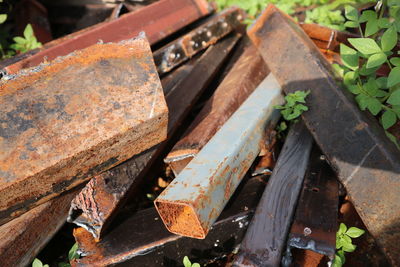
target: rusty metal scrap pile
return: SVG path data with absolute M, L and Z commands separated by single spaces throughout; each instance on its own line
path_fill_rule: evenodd
M 314 251 L 332 261 L 335 254 L 335 236 L 338 225 L 339 181 L 343 184 L 359 215 L 390 263 L 400 265 L 400 250 L 396 243 L 400 238 L 400 155 L 376 121 L 359 110 L 332 73 L 330 63 L 339 61 L 338 44 L 346 41 L 348 34 L 309 24 L 299 24 L 270 4 L 246 33 L 244 23 L 245 13 L 236 7 L 218 12 L 204 0 L 161 0 L 119 16 L 116 12 L 106 21 L 47 43 L 43 47 L 1 63 L 3 74 L 0 87 L 0 266 L 23 266 L 30 263 L 66 221 L 80 226 L 73 231 L 81 257 L 70 262 L 74 266 L 104 266 L 115 264 L 134 266 L 169 266 L 187 255 L 204 263 L 227 257 L 231 266 L 289 266 L 293 260 L 290 250 L 294 248 Z M 281 116 L 274 106 L 284 103 L 283 94 L 311 90 L 307 103 L 309 110 L 291 127 L 278 157 L 275 127 Z M 123 209 L 135 202 L 143 187 L 154 181 L 165 168 L 175 178 L 155 200 L 153 209 Z M 192 251 L 210 251 L 200 257 Z

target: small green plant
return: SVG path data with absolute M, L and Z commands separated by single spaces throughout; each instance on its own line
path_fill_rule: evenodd
M 78 247 L 78 243 L 75 243 L 71 248 L 68 253 L 68 257 L 69 261 L 73 260 L 74 259 L 79 259 L 79 254 L 77 253 Z M 49 267 L 49 265 L 47 264 L 43 265 L 43 263 L 38 259 L 36 257 L 32 264 L 32 267 Z M 72 266 L 68 263 L 64 262 L 60 262 L 59 264 L 58 262 L 58 267 L 70 267 Z
M 295 121 L 303 112 L 308 110 L 308 106 L 302 105 L 306 103 L 306 97 L 309 95 L 310 91 L 298 91 L 289 94 L 285 96 L 286 103 L 283 105 L 278 105 L 273 107 L 276 109 L 281 110 L 280 112 L 284 120 L 289 121 Z M 285 131 L 288 127 L 285 121 L 282 121 L 277 127 L 278 136 L 282 138 L 281 133 Z
M 200 264 L 198 263 L 191 263 L 191 262 L 187 256 L 184 256 L 183 261 L 184 267 L 200 267 Z
M 386 130 L 393 126 L 400 117 L 400 58 L 395 50 L 398 40 L 398 35 L 400 32 L 400 2 L 394 0 L 390 1 L 379 1 L 376 7 L 378 11 L 367 10 L 360 15 L 356 9 L 350 6 L 345 7 L 345 15 L 348 20 L 345 24 L 347 27 L 358 28 L 362 38 L 349 38 L 348 40 L 352 48 L 344 44 L 340 44 L 340 52 L 343 65 L 342 70 L 344 83 L 349 91 L 355 95 L 355 99 L 361 110 L 367 110 L 373 115 L 378 117 L 389 138 L 399 147 L 395 137 Z M 384 65 L 390 69 L 389 75 L 377 77 L 377 71 Z M 386 8 L 389 9 L 389 17 L 384 17 Z M 363 32 L 361 24 L 365 22 L 365 29 Z
M 23 35 L 25 36 L 23 37 L 18 36 L 13 38 L 13 40 L 15 43 L 10 45 L 10 47 L 18 53 L 24 53 L 30 50 L 41 47 L 42 43 L 38 42 L 34 34 L 32 26 L 28 24 L 25 29 Z
M 357 238 L 364 234 L 366 232 L 365 231 L 356 227 L 351 227 L 348 229 L 346 225 L 343 223 L 341 223 L 339 229 L 336 234 L 336 249 L 337 249 L 334 261 L 333 262 L 332 267 L 341 267 L 345 262 L 345 253 L 348 252 L 353 252 L 356 248 L 356 247 L 352 242 L 352 238 Z

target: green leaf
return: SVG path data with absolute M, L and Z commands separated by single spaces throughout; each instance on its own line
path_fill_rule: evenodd
M 366 25 L 365 32 L 365 36 L 367 37 L 372 35 L 378 32 L 379 31 L 378 20 L 370 20 L 372 21 L 368 21 Z
M 0 24 L 4 23 L 5 22 L 7 18 L 7 14 L 0 14 Z
M 184 256 L 183 261 L 184 267 L 191 267 L 192 264 L 191 263 L 188 257 L 186 256 Z
M 343 241 L 343 245 L 347 244 L 351 244 L 352 242 L 351 238 L 349 236 L 345 235 L 342 236 Z
M 337 237 L 336 242 L 336 249 L 339 249 L 343 247 L 344 243 L 343 239 L 341 238 L 338 239 Z
M 38 259 L 36 257 L 32 263 L 32 267 L 43 267 L 43 263 Z
M 344 71 L 345 67 L 340 65 L 336 63 L 332 64 L 332 67 L 336 75 L 340 76 L 338 77 L 343 77 L 344 73 Z
M 26 39 L 28 39 L 33 36 L 34 36 L 33 29 L 31 25 L 32 24 L 27 24 L 27 25 L 24 30 L 23 34 Z
M 381 44 L 383 52 L 390 51 L 396 46 L 398 40 L 398 36 L 397 32 L 394 27 L 390 27 L 390 28 L 386 30 L 384 34 L 382 35 Z
M 358 22 L 354 21 L 348 21 L 344 23 L 344 26 L 347 28 L 358 28 L 360 24 Z
M 398 57 L 394 57 L 390 59 L 390 63 L 391 63 L 395 66 L 400 66 L 400 58 Z
M 394 67 L 390 72 L 388 78 L 387 86 L 390 87 L 391 87 L 399 83 L 400 83 L 400 67 Z
M 369 97 L 368 96 L 363 94 L 360 94 L 356 96 L 355 99 L 357 102 L 361 110 L 366 110 Z
M 359 17 L 357 9 L 352 6 L 348 5 L 346 5 L 345 8 L 345 17 L 349 20 L 354 21 L 358 21 L 358 17 Z
M 348 40 L 352 46 L 362 53 L 367 55 L 381 52 L 381 50 L 380 48 L 374 40 L 370 38 L 349 38 Z
M 345 258 L 344 251 L 342 250 L 338 250 L 340 251 L 336 251 L 338 252 L 336 253 L 340 258 L 343 264 L 345 263 Z
M 58 262 L 58 267 L 70 267 L 72 266 L 68 263 L 64 262 L 60 262 L 59 264 Z
M 332 267 L 342 267 L 343 265 L 341 258 L 337 255 L 335 255 L 335 258 L 331 266 Z
M 386 63 L 387 58 L 386 54 L 382 53 L 378 53 L 371 55 L 368 59 L 366 68 L 372 68 L 381 66 L 385 61 Z
M 343 251 L 348 252 L 353 252 L 356 248 L 356 246 L 355 245 L 350 243 L 350 244 L 348 243 L 343 244 L 343 248 L 342 246 Z
M 382 109 L 382 105 L 378 99 L 371 97 L 369 97 L 367 101 L 367 108 L 374 116 L 378 114 Z
M 365 231 L 356 227 L 351 227 L 346 231 L 346 235 L 347 235 L 352 238 L 357 238 L 359 237 L 365 233 Z M 389 116 L 393 116 L 392 115 L 394 116 L 394 121 L 392 125 L 393 125 L 396 120 L 396 116 L 393 112 L 389 111 L 386 111 L 382 117 L 389 112 L 393 114 Z M 387 129 L 386 127 L 385 129 Z
M 361 93 L 360 89 L 358 85 L 348 85 L 347 88 L 350 92 L 357 95 Z
M 192 266 L 190 267 L 201 267 L 199 263 L 196 263 L 192 264 Z
M 351 48 L 344 44 L 340 44 L 340 53 L 343 64 L 349 68 L 353 70 L 356 70 L 359 66 L 359 57 L 357 51 Z
M 26 43 L 26 39 L 25 39 L 21 37 L 17 37 L 19 36 L 13 38 L 14 42 L 16 42 L 18 44 L 25 44 Z
M 377 84 L 379 88 L 385 89 L 389 88 L 387 86 L 387 77 L 380 77 L 376 79 Z
M 377 15 L 374 11 L 370 10 L 367 10 L 363 12 L 360 17 L 359 22 L 363 22 L 372 21 L 377 19 Z
M 357 73 L 353 71 L 349 71 L 348 73 L 347 71 L 343 77 L 344 84 L 349 85 L 351 85 L 355 83 L 358 77 L 358 74 Z
M 347 227 L 344 223 L 340 223 L 339 229 L 338 232 L 339 236 L 341 234 L 343 234 L 347 231 Z
M 392 105 L 400 105 L 400 90 L 397 90 L 393 92 L 388 99 L 387 102 L 388 103 Z
M 367 67 L 366 69 L 366 65 L 368 64 L 364 64 L 359 70 L 359 74 L 364 76 L 368 76 L 375 73 L 378 68 L 378 67 L 368 69 Z
M 391 24 L 388 18 L 382 18 L 378 19 L 378 24 L 379 28 L 388 28 L 392 25 Z
M 71 248 L 68 253 L 68 259 L 70 260 L 75 259 L 79 259 L 79 254 L 77 253 L 78 247 L 78 243 L 75 243 Z

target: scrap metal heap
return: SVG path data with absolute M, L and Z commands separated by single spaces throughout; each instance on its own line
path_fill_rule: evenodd
M 41 48 L 0 63 L 3 75 L 0 85 L 0 266 L 24 266 L 30 263 L 66 221 L 81 226 L 73 231 L 81 257 L 70 262 L 74 266 L 107 266 L 113 264 L 136 266 L 168 266 L 182 260 L 183 256 L 205 263 L 225 258 L 231 266 L 290 266 L 296 259 L 294 249 L 316 253 L 327 262 L 335 258 L 335 236 L 338 225 L 339 188 L 341 182 L 366 227 L 386 257 L 385 263 L 400 267 L 400 250 L 396 243 L 400 238 L 400 153 L 386 137 L 377 120 L 361 112 L 332 73 L 330 63 L 339 61 L 338 46 L 353 35 L 310 24 L 300 25 L 271 4 L 245 33 L 245 12 L 235 7 L 217 13 L 205 0 L 161 0 L 139 8 L 128 8 L 128 14 L 119 15 L 123 5 L 119 3 L 106 21 L 48 43 Z M 311 90 L 306 103 L 309 109 L 290 130 L 279 154 L 275 129 L 281 114 L 273 107 L 283 103 L 283 95 L 297 91 Z M 150 187 L 155 207 L 149 207 L 150 202 L 141 200 Z M 199 256 L 195 251 L 208 251 Z

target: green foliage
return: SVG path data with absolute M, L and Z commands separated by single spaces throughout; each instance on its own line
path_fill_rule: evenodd
M 35 258 L 32 264 L 32 267 L 49 267 L 49 265 L 47 264 L 43 264 L 39 259 Z
M 283 105 L 278 105 L 273 107 L 276 109 L 281 110 L 280 112 L 284 120 L 288 121 L 292 121 L 296 122 L 296 120 L 303 112 L 308 110 L 308 106 L 302 105 L 306 103 L 306 97 L 309 95 L 310 91 L 296 91 L 295 93 L 291 93 L 285 96 L 286 103 Z M 288 126 L 285 121 L 281 121 L 277 126 L 276 130 L 278 134 L 278 138 L 283 138 L 283 132 L 287 130 Z
M 341 267 L 345 262 L 345 252 L 353 252 L 356 248 L 356 247 L 352 242 L 352 238 L 357 238 L 364 234 L 366 232 L 365 231 L 356 227 L 351 227 L 348 229 L 346 225 L 343 223 L 341 223 L 339 229 L 336 234 L 336 247 L 337 251 L 335 257 L 332 267 Z
M 345 28 L 344 23 L 345 19 L 342 14 L 342 12 L 337 9 L 345 4 L 367 3 L 372 1 L 370 0 L 297 0 L 226 0 L 215 0 L 219 9 L 223 9 L 232 6 L 238 6 L 246 11 L 249 17 L 246 22 L 249 24 L 254 20 L 269 3 L 271 3 L 275 5 L 284 12 L 290 15 L 294 14 L 300 10 L 305 10 L 306 17 L 305 20 L 306 23 L 316 23 L 325 26 L 340 30 L 344 30 Z
M 375 11 L 369 10 L 365 11 L 361 14 L 354 8 L 350 6 L 345 6 L 345 15 L 348 21 L 344 24 L 348 27 L 358 28 L 361 34 L 362 38 L 349 38 L 348 40 L 352 47 L 342 44 L 340 46 L 340 52 L 343 65 L 340 69 L 335 65 L 336 70 L 341 70 L 344 83 L 349 91 L 355 95 L 355 99 L 361 110 L 367 110 L 373 115 L 378 117 L 389 138 L 399 147 L 395 137 L 386 131 L 395 124 L 400 117 L 400 57 L 394 51 L 399 39 L 400 25 L 400 1 L 388 1 L 387 6 L 383 1 L 378 1 L 377 7 L 380 6 L 380 10 Z M 378 77 L 376 73 L 378 69 L 385 65 L 391 70 L 387 77 Z M 384 17 L 386 7 L 389 9 L 389 17 Z M 365 24 L 365 29 L 363 32 L 361 25 Z
M 41 47 L 41 43 L 37 41 L 36 36 L 35 38 L 34 33 L 31 25 L 29 24 L 25 27 L 24 34 L 23 32 L 24 37 L 14 37 L 13 39 L 15 43 L 11 45 L 10 44 L 10 48 L 14 49 L 16 52 L 23 53 L 33 49 Z
M 200 267 L 200 264 L 198 263 L 191 263 L 191 262 L 187 256 L 184 256 L 183 261 L 184 267 Z

